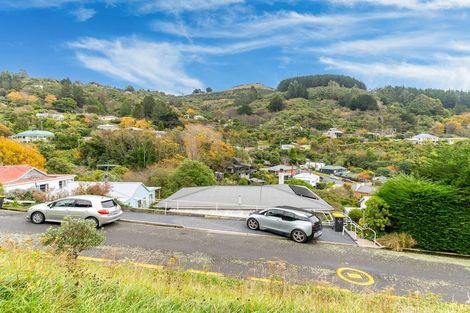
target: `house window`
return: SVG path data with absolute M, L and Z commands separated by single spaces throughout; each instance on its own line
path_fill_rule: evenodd
M 42 192 L 47 192 L 48 189 L 48 185 L 46 184 L 43 184 L 39 185 L 39 190 Z

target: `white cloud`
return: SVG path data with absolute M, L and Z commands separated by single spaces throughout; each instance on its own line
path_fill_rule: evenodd
M 83 22 L 88 20 L 92 18 L 96 13 L 97 12 L 93 9 L 84 8 L 80 8 L 76 10 L 71 13 L 76 17 L 77 21 Z
M 369 84 L 377 86 L 377 80 L 391 84 L 421 85 L 422 86 L 447 89 L 457 89 L 470 90 L 470 56 L 460 57 L 442 56 L 432 64 L 415 64 L 408 62 L 393 62 L 389 63 L 381 62 L 353 62 L 325 57 L 320 57 L 320 62 L 329 66 L 329 68 L 345 71 L 353 75 L 357 75 Z
M 336 4 L 349 5 L 347 6 L 363 4 L 377 6 L 391 6 L 403 9 L 420 10 L 444 10 L 466 8 L 470 8 L 470 0 L 331 0 L 329 1 Z
M 235 4 L 243 3 L 245 0 L 155 0 L 151 1 L 145 0 L 137 0 L 138 7 L 138 11 L 142 13 L 149 13 L 159 11 L 164 11 L 172 13 L 178 13 L 184 11 L 192 11 L 211 10 L 230 5 Z
M 189 76 L 183 68 L 184 60 L 180 50 L 176 47 L 167 43 L 156 43 L 148 42 L 132 38 L 124 38 L 113 40 L 102 40 L 94 38 L 85 38 L 69 44 L 70 47 L 76 49 L 76 56 L 81 63 L 88 68 L 100 72 L 113 78 L 130 82 L 145 88 L 149 88 L 163 91 L 174 94 L 187 93 L 196 88 L 202 88 L 203 84 L 198 80 Z

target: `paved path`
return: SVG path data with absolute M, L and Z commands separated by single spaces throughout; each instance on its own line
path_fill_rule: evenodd
M 171 215 L 165 215 L 144 213 L 128 212 L 124 212 L 123 219 L 160 223 L 166 223 L 178 225 L 188 228 L 194 228 L 242 233 L 247 234 L 258 234 L 277 236 L 268 232 L 254 231 L 247 228 L 245 222 L 240 220 L 220 219 L 198 217 Z M 329 228 L 323 228 L 323 234 L 319 239 L 319 241 L 356 245 L 354 241 L 346 234 L 342 236 L 342 233 L 336 232 Z
M 87 256 L 92 256 L 157 264 L 165 264 L 170 257 L 176 257 L 179 267 L 213 271 L 235 276 L 247 277 L 252 276 L 261 277 L 280 276 L 294 282 L 320 281 L 361 292 L 376 290 L 392 289 L 396 294 L 406 294 L 410 292 L 431 292 L 442 295 L 445 300 L 465 303 L 469 301 L 470 289 L 470 260 L 454 258 L 405 253 L 398 253 L 384 250 L 370 249 L 347 245 L 336 245 L 321 243 L 297 244 L 289 240 L 269 236 L 263 237 L 219 234 L 182 228 L 173 228 L 118 222 L 104 227 L 107 239 L 104 245 L 86 253 Z M 0 211 L 0 242 L 6 238 L 27 239 L 43 232 L 53 224 L 35 225 L 26 221 L 22 213 Z M 343 272 L 343 281 L 337 273 L 339 268 L 353 268 L 369 274 L 374 280 L 366 279 L 371 285 L 365 286 L 354 284 L 346 281 L 364 282 L 361 272 Z

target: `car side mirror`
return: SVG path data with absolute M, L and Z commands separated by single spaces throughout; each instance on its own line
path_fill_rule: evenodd
M 50 202 L 47 206 L 50 208 L 54 207 L 55 203 L 53 201 L 51 204 Z

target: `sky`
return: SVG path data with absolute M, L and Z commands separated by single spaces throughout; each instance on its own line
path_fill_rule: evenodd
M 470 90 L 470 0 L 262 0 L 0 0 L 0 70 L 16 71 L 25 70 L 32 76 L 60 79 L 67 77 L 84 82 L 95 82 L 118 87 L 132 86 L 175 94 L 186 94 L 197 88 L 223 90 L 241 84 L 259 82 L 275 88 L 280 80 L 294 76 L 327 73 L 350 75 L 365 82 L 370 89 L 389 85 L 400 85 L 424 88 Z

